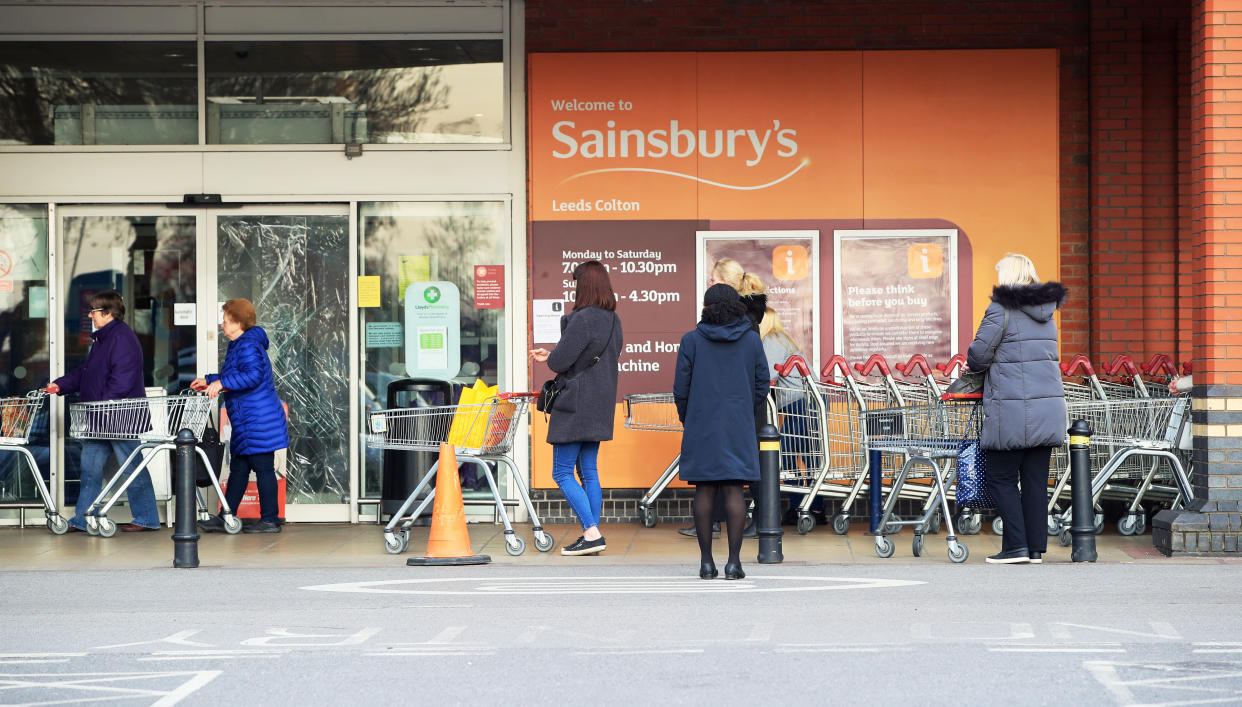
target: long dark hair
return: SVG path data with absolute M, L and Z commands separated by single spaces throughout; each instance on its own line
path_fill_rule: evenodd
M 609 311 L 616 311 L 616 297 L 613 291 L 607 269 L 603 264 L 596 260 L 591 260 L 582 263 L 574 269 L 573 276 L 577 283 L 575 301 L 573 312 L 588 307 L 596 307 Z

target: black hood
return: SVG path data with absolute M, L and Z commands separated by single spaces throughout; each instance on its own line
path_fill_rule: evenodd
M 1068 290 L 1060 282 L 1047 282 L 1027 285 L 999 286 L 994 287 L 991 299 L 1007 309 L 1023 311 L 1037 321 L 1046 321 L 1051 319 L 1056 309 L 1061 306 L 1068 294 Z

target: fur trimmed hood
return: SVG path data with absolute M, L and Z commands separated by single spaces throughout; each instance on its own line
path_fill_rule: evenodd
M 1006 286 L 995 286 L 991 299 L 1007 309 L 1021 311 L 1038 321 L 1047 321 L 1051 319 L 1056 310 L 1062 305 L 1068 294 L 1068 289 L 1058 282 L 1052 281 L 1028 285 Z

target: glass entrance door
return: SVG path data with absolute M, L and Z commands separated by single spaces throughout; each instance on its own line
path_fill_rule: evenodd
M 92 325 L 88 315 L 90 296 L 109 289 L 121 293 L 126 309 L 123 321 L 135 332 L 142 348 L 144 382 L 149 394 L 174 394 L 186 388 L 198 373 L 198 352 L 206 336 L 197 324 L 200 269 L 198 239 L 203 214 L 159 207 L 131 206 L 60 207 L 59 211 L 60 273 L 60 372 L 68 372 L 84 364 L 91 342 Z M 80 447 L 76 440 L 64 437 L 64 502 L 70 510 L 76 501 L 80 476 Z M 152 474 L 158 497 L 166 497 L 168 482 L 166 475 Z
M 219 306 L 233 297 L 251 300 L 257 312 L 257 324 L 267 332 L 277 392 L 288 407 L 290 447 L 285 457 L 286 520 L 350 520 L 351 480 L 351 403 L 349 261 L 351 252 L 348 206 L 341 205 L 256 205 L 237 210 L 207 212 L 216 273 L 214 317 L 218 317 Z M 228 341 L 214 331 L 210 369 L 216 372 L 225 355 Z

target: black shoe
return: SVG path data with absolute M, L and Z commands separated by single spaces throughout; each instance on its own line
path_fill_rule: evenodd
M 197 526 L 200 531 L 205 533 L 216 532 L 225 532 L 224 521 L 221 516 L 217 515 L 211 517 L 206 520 L 201 520 L 197 522 Z
M 986 563 L 997 564 L 1023 564 L 1031 562 L 1030 554 L 1026 548 L 1019 548 L 1014 550 L 1004 551 L 992 556 L 986 558 Z
M 586 540 L 580 537 L 577 541 L 561 549 L 561 555 L 572 556 L 596 554 L 606 549 L 605 538 L 602 536 L 595 540 Z
M 713 562 L 703 562 L 701 566 L 699 574 L 700 578 L 704 580 L 715 579 L 719 573 Z
M 743 531 L 743 538 L 748 539 L 757 538 L 757 528 L 753 522 L 746 526 Z
M 726 580 L 737 580 L 745 578 L 746 575 L 742 569 L 740 563 L 726 563 L 724 570 Z
M 689 537 L 697 537 L 697 531 L 696 526 L 692 525 L 678 530 L 679 534 Z M 720 523 L 712 523 L 712 538 L 719 538 L 721 533 Z
M 1029 552 L 1028 554 L 1029 560 L 1031 564 L 1042 564 L 1042 552 Z
M 252 525 L 243 527 L 242 532 L 245 533 L 281 533 L 281 526 L 275 523 L 266 521 L 261 521 Z

